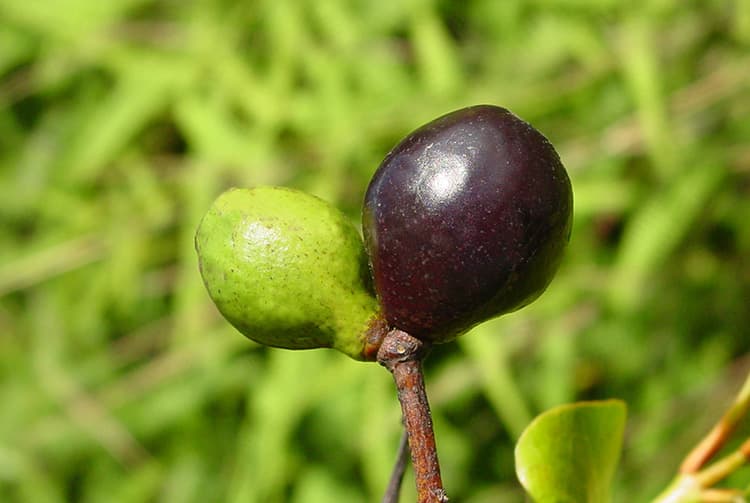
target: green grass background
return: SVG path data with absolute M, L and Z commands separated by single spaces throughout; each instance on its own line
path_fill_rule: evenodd
M 574 183 L 576 213 L 572 241 L 563 266 L 547 293 L 530 308 L 483 325 L 456 343 L 437 347 L 426 370 L 446 486 L 455 502 L 523 502 L 523 494 L 513 474 L 513 441 L 532 416 L 551 406 L 578 399 L 622 397 L 631 409 L 625 449 L 617 480 L 617 502 L 645 502 L 669 481 L 681 457 L 720 413 L 750 366 L 750 1 L 480 0 L 450 1 L 286 0 L 55 0 L 1 0 L 0 5 L 0 502 L 372 502 L 381 498 L 398 444 L 400 412 L 389 374 L 377 365 L 357 363 L 329 350 L 294 352 L 261 348 L 240 336 L 217 315 L 202 286 L 192 242 L 197 223 L 215 196 L 227 187 L 275 184 L 302 188 L 335 203 L 357 221 L 366 183 L 388 150 L 414 127 L 454 109 L 476 103 L 502 104 L 534 124 L 556 145 Z M 407 474 L 403 501 L 414 501 L 411 477 Z M 747 486 L 750 473 L 741 471 L 736 481 Z

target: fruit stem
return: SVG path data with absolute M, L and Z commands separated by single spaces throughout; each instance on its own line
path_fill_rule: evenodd
M 423 378 L 422 362 L 429 349 L 428 344 L 400 330 L 394 329 L 385 337 L 378 352 L 378 362 L 389 370 L 394 378 L 400 402 L 415 474 L 418 503 L 443 503 L 448 501 L 441 478 L 431 415 Z
M 400 490 L 404 474 L 408 461 L 409 454 L 408 443 L 408 434 L 404 429 L 399 444 L 396 462 L 393 469 L 387 489 L 381 503 L 398 503 L 399 499 Z

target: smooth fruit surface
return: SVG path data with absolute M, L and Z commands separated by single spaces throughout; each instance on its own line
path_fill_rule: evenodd
M 459 110 L 437 119 L 411 133 L 389 153 L 376 172 L 367 190 L 363 215 L 363 228 L 377 294 L 389 324 L 422 339 L 444 342 L 485 320 L 517 309 L 531 302 L 545 290 L 557 269 L 570 234 L 573 204 L 571 184 L 557 153 L 547 139 L 531 126 L 501 107 L 482 105 Z
M 208 292 L 222 314 L 241 332 L 249 338 L 264 345 L 293 349 L 333 347 L 356 359 L 364 359 L 365 335 L 369 326 L 377 319 L 378 307 L 371 285 L 365 252 L 358 232 L 340 211 L 316 197 L 290 189 L 274 187 L 260 187 L 251 189 L 230 189 L 217 199 L 201 222 L 195 240 L 202 276 Z

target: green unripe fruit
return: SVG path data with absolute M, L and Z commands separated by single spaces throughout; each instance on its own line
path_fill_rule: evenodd
M 232 189 L 219 196 L 201 222 L 195 240 L 202 277 L 209 294 L 224 317 L 244 335 L 260 344 L 291 349 L 332 347 L 357 360 L 372 360 L 383 325 L 372 289 L 367 260 L 362 241 L 357 231 L 340 211 L 316 197 L 292 189 L 273 187 L 259 187 L 252 189 Z

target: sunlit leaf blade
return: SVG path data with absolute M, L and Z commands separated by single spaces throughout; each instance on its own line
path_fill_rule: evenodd
M 582 402 L 556 407 L 536 417 L 520 437 L 515 449 L 516 469 L 517 476 L 526 490 L 537 503 L 603 503 L 609 501 L 609 490 L 621 449 L 626 413 L 625 404 L 617 399 L 598 402 Z

